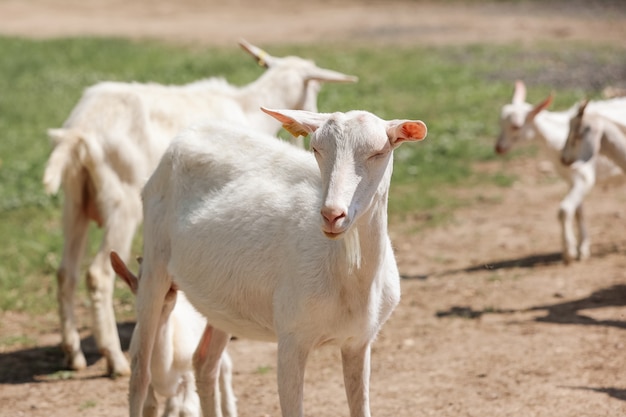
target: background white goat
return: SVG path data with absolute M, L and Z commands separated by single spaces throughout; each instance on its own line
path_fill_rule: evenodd
M 148 388 L 150 352 L 159 329 L 158 319 L 164 300 L 173 282 L 186 294 L 190 302 L 209 320 L 206 330 L 210 343 L 206 356 L 197 359 L 196 378 L 204 417 L 218 414 L 213 391 L 220 356 L 231 335 L 278 342 L 278 390 L 283 417 L 302 416 L 304 368 L 310 350 L 330 342 L 341 347 L 345 386 L 351 417 L 369 417 L 370 345 L 400 299 L 399 273 L 387 231 L 387 200 L 392 170 L 393 150 L 405 141 L 421 141 L 426 135 L 426 125 L 420 121 L 397 120 L 385 121 L 365 111 L 323 114 L 302 111 L 266 110 L 294 134 L 312 134 L 310 144 L 315 155 L 253 131 L 215 122 L 188 130 L 174 140 L 142 192 L 145 219 L 143 265 L 137 295 L 137 327 L 131 347 L 130 416 L 139 417 Z
M 536 139 L 543 152 L 553 164 L 556 171 L 569 185 L 568 192 L 560 204 L 558 215 L 561 227 L 563 259 L 566 263 L 574 259 L 586 259 L 590 254 L 590 241 L 583 217 L 583 200 L 593 187 L 596 180 L 603 181 L 622 174 L 620 169 L 608 159 L 601 157 L 594 163 L 565 166 L 561 163 L 561 151 L 565 143 L 570 118 L 576 113 L 576 106 L 562 112 L 551 112 L 546 110 L 552 102 L 552 95 L 534 106 L 526 102 L 526 88 L 523 82 L 516 81 L 512 102 L 503 106 L 500 117 L 500 133 L 495 146 L 496 152 L 502 154 L 518 143 Z M 590 103 L 590 111 L 602 114 L 616 121 L 626 109 L 626 99 L 622 98 Z M 576 220 L 578 237 L 574 227 L 574 219 Z
M 624 123 L 620 124 L 598 113 L 587 113 L 588 101 L 583 101 L 580 105 L 577 113 L 570 121 L 570 127 L 566 142 L 561 155 L 563 163 L 570 166 L 587 163 L 594 163 L 601 154 L 607 157 L 622 169 L 626 174 L 626 109 L 624 109 L 622 117 Z
M 159 321 L 161 331 L 157 334 L 150 363 L 151 377 L 147 398 L 144 406 L 143 417 L 156 416 L 158 409 L 158 403 L 155 393 L 167 397 L 162 417 L 201 417 L 199 398 L 196 389 L 192 360 L 195 348 L 199 345 L 207 320 L 192 307 L 183 292 L 179 291 L 173 286 L 166 295 Z M 221 400 L 222 414 L 227 417 L 237 417 L 236 400 L 232 387 L 232 360 L 225 349 L 221 358 L 219 374 L 219 385 L 216 385 L 216 394 Z M 111 255 L 111 263 L 114 270 L 126 283 L 135 295 L 137 291 L 138 279 L 127 267 L 117 253 L 113 251 Z
M 318 67 L 311 61 L 295 57 L 276 58 L 243 41 L 241 46 L 249 52 L 263 65 L 269 68 L 258 80 L 242 88 L 235 88 L 220 80 L 211 79 L 182 86 L 130 83 L 100 83 L 87 89 L 62 129 L 50 130 L 49 134 L 55 145 L 46 167 L 43 181 L 48 192 L 55 194 L 62 182 L 65 198 L 63 212 L 63 226 L 64 244 L 62 260 L 57 272 L 59 309 L 63 347 L 66 365 L 74 370 L 86 367 L 74 316 L 74 295 L 90 219 L 105 229 L 101 245 L 87 272 L 87 284 L 91 301 L 94 335 L 99 349 L 106 357 L 109 374 L 127 375 L 131 371 L 121 350 L 112 303 L 114 274 L 109 261 L 110 250 L 116 250 L 123 259 L 127 259 L 135 230 L 141 220 L 140 188 L 151 173 L 172 138 L 183 128 L 200 119 L 211 118 L 231 120 L 254 127 L 261 131 L 274 134 L 280 129 L 280 123 L 261 116 L 260 105 L 315 110 L 319 82 L 354 82 L 357 78 Z

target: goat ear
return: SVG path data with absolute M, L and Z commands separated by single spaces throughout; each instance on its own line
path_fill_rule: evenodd
M 111 251 L 110 258 L 111 264 L 114 270 L 126 283 L 134 294 L 138 293 L 137 292 L 138 282 L 138 278 L 129 270 L 124 262 L 115 251 Z
M 526 98 L 526 87 L 523 81 L 519 80 L 518 79 L 515 83 L 514 91 L 512 101 L 513 104 L 520 104 L 525 102 Z
M 579 106 L 578 110 L 577 117 L 582 117 L 587 106 L 589 102 L 589 99 L 585 98 L 586 99 L 582 100 Z
M 533 120 L 538 113 L 546 109 L 552 104 L 553 98 L 553 93 L 550 93 L 550 94 L 545 100 L 538 104 L 527 114 L 526 119 L 527 122 Z
M 300 136 L 305 136 L 317 130 L 321 125 L 327 121 L 329 115 L 299 110 L 273 110 L 261 107 L 261 110 L 281 122 L 283 127 L 284 128 L 295 137 Z
M 387 134 L 393 146 L 397 146 L 402 143 L 408 141 L 421 141 L 427 136 L 427 127 L 425 123 L 419 120 L 412 121 L 410 120 L 393 120 L 387 122 L 387 126 L 386 128 Z
M 310 70 L 306 77 L 307 80 L 313 80 L 321 82 L 338 83 L 355 83 L 358 81 L 358 77 L 323 68 L 315 67 L 314 69 Z
M 239 44 L 244 50 L 252 55 L 257 61 L 258 65 L 262 67 L 267 68 L 271 67 L 276 58 L 272 57 L 271 55 L 260 48 L 251 44 L 244 39 L 240 39 Z

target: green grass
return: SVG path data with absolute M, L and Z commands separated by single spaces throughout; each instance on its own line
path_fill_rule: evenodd
M 501 105 L 510 99 L 513 81 L 520 77 L 528 83 L 530 101 L 539 101 L 553 90 L 557 92 L 554 108 L 564 108 L 584 96 L 597 97 L 605 82 L 609 82 L 626 59 L 625 49 L 559 43 L 530 48 L 517 45 L 431 48 L 427 47 L 304 46 L 262 45 L 276 56 L 292 54 L 314 59 L 319 65 L 360 76 L 358 85 L 325 85 L 319 99 L 320 112 L 343 111 L 358 108 L 371 111 L 384 118 L 420 118 L 429 126 L 428 138 L 422 143 L 401 146 L 396 153 L 390 208 L 392 221 L 401 221 L 407 213 L 432 225 L 443 223 L 458 206 L 473 203 L 455 198 L 454 189 L 489 184 L 506 187 L 514 180 L 505 173 L 487 175 L 474 172 L 472 166 L 477 162 L 493 159 L 492 145 L 497 133 L 497 118 Z M 0 310 L 15 310 L 38 314 L 53 311 L 56 307 L 54 271 L 59 263 L 62 240 L 60 229 L 60 210 L 63 196 L 49 197 L 42 192 L 41 177 L 50 148 L 45 132 L 47 128 L 61 126 L 87 86 L 103 80 L 148 81 L 163 83 L 183 83 L 214 75 L 224 75 L 230 83 L 241 85 L 256 79 L 262 72 L 247 55 L 236 47 L 220 48 L 183 47 L 150 42 L 138 42 L 116 39 L 70 39 L 39 41 L 0 37 L 0 231 Z M 134 299 L 120 283 L 116 300 L 127 312 Z M 95 251 L 98 239 L 91 239 L 90 254 Z M 79 302 L 88 303 L 83 291 Z

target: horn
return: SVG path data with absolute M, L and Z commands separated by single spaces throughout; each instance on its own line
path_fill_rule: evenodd
M 256 58 L 258 65 L 265 68 L 269 68 L 269 62 L 272 58 L 270 54 L 258 47 L 251 44 L 244 39 L 240 39 L 239 44 L 242 48 Z

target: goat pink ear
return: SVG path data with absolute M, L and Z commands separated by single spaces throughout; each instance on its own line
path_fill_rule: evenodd
M 514 91 L 512 101 L 513 104 L 517 104 L 524 103 L 526 99 L 526 87 L 523 81 L 519 80 L 518 79 L 515 83 Z
M 410 120 L 394 120 L 388 122 L 387 130 L 387 134 L 393 146 L 394 145 L 398 145 L 403 142 L 410 141 L 421 141 L 427 136 L 427 127 L 425 123 L 419 120 L 412 121 Z
M 110 258 L 111 264 L 114 270 L 126 283 L 134 294 L 136 294 L 138 285 L 138 278 L 129 270 L 124 262 L 120 257 L 115 251 L 111 251 Z
M 547 98 L 540 103 L 538 104 L 527 114 L 526 119 L 528 121 L 532 120 L 538 113 L 546 109 L 552 104 L 553 98 L 553 93 L 551 93 Z
M 306 136 L 319 128 L 328 119 L 328 115 L 324 114 L 298 110 L 273 110 L 261 107 L 261 110 L 279 121 L 286 130 L 295 137 L 300 136 Z

